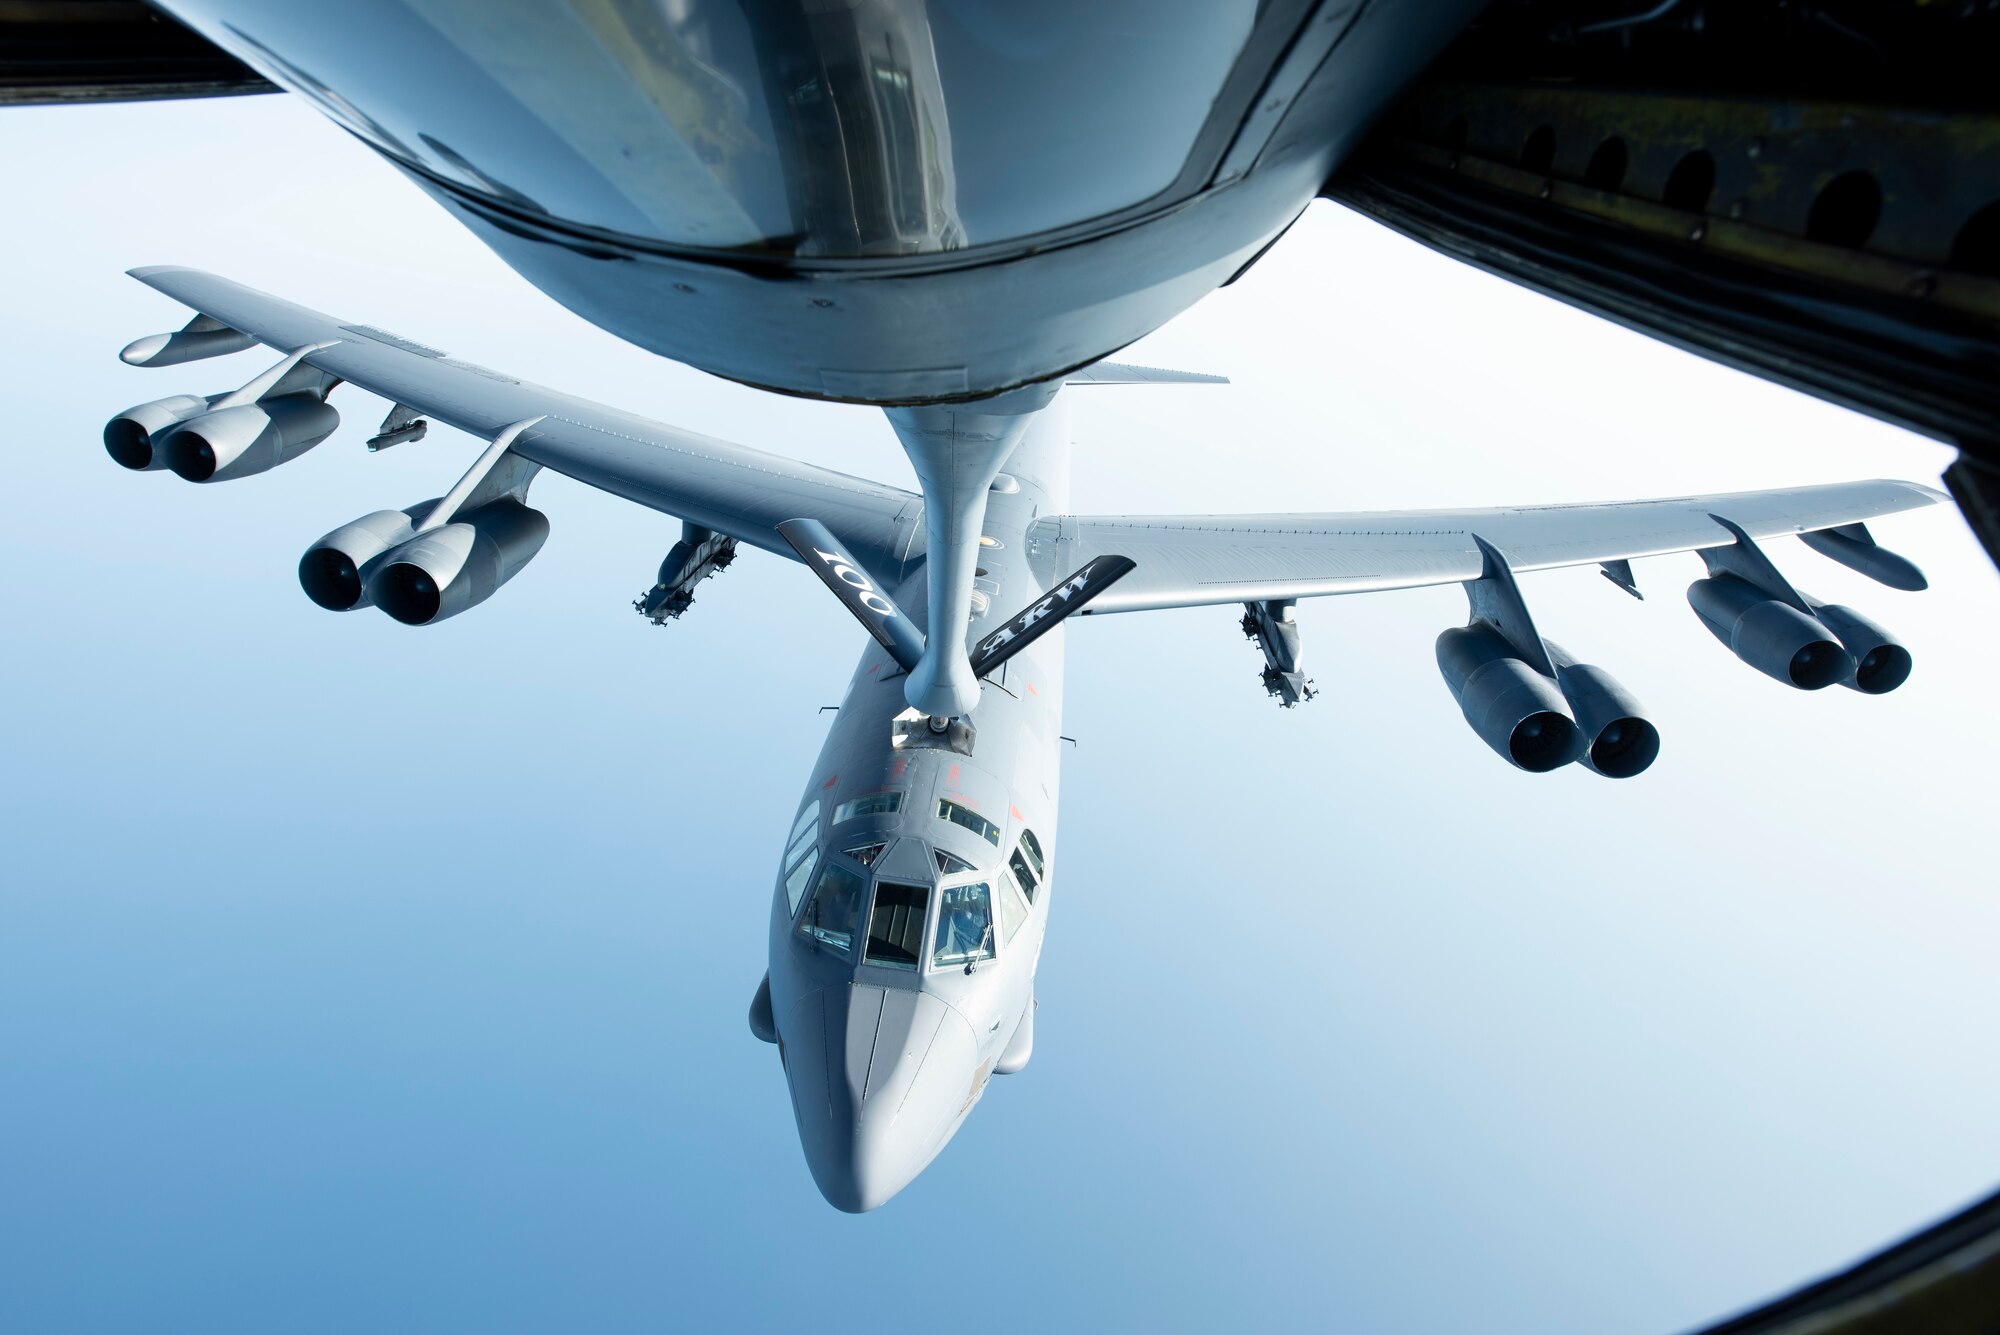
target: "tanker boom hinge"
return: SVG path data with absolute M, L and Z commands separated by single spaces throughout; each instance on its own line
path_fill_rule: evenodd
M 728 567 L 735 558 L 738 546 L 735 539 L 692 524 L 683 524 L 683 537 L 671 550 L 659 568 L 656 584 L 632 605 L 656 625 L 663 625 L 667 619 L 677 618 L 692 605 L 694 587 L 708 577 Z
M 1281 707 L 1290 708 L 1317 695 L 1317 689 L 1301 669 L 1300 630 L 1292 616 L 1295 600 L 1271 600 L 1245 603 L 1245 614 L 1240 623 L 1246 637 L 1257 645 L 1267 662 L 1260 676 L 1268 693 L 1279 700 Z

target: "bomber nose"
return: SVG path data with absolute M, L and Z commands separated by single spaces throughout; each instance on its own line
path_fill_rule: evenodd
M 816 1184 L 831 1205 L 853 1214 L 873 1210 L 901 1191 L 937 1154 L 976 1093 L 976 1049 L 972 1030 L 964 1018 L 933 996 L 909 990 L 847 984 L 814 991 L 795 1004 L 784 1031 L 786 1066 L 804 1153 Z

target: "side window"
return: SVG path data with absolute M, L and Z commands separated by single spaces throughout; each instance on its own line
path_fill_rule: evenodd
M 1008 866 L 1014 878 L 1030 904 L 1034 901 L 1039 880 L 1027 862 L 1022 850 L 1018 848 L 1010 855 Z
M 789 841 L 795 843 L 803 835 L 809 831 L 816 830 L 821 803 L 815 798 L 801 812 L 789 836 Z
M 834 810 L 831 823 L 836 824 L 858 817 L 877 814 L 893 814 L 900 810 L 902 794 L 899 790 L 869 794 L 839 804 Z
M 784 856 L 783 865 L 789 913 L 796 914 L 802 894 L 818 858 L 816 843 L 821 803 L 815 798 L 799 815 L 789 837 L 791 842 Z
M 789 914 L 796 915 L 800 901 L 813 869 L 818 859 L 818 851 L 814 847 L 787 875 L 785 881 Z
M 844 954 L 851 953 L 854 933 L 866 884 L 862 877 L 837 862 L 829 862 L 822 871 L 797 929 L 800 935 L 836 948 Z
M 941 893 L 940 919 L 933 962 L 937 966 L 960 965 L 994 958 L 994 930 L 989 886 L 983 882 L 946 888 Z
M 1000 843 L 1000 831 L 997 825 L 965 806 L 947 799 L 939 799 L 936 815 L 971 831 L 997 848 Z
M 1044 857 L 1040 843 L 1032 830 L 1024 830 L 1021 837 L 1020 850 L 1029 862 L 1038 879 L 1045 877 L 1045 868 Z
M 885 882 L 877 885 L 864 958 L 868 963 L 915 970 L 921 955 L 929 894 L 929 887 L 900 885 Z
M 1001 877 L 1000 908 L 1004 940 L 1010 942 L 1026 920 L 1029 910 L 1020 890 L 1013 877 Z
M 1033 904 L 1040 883 L 1045 877 L 1045 864 L 1040 844 L 1032 831 L 1024 830 L 1020 842 L 1009 858 L 1009 867 L 1029 903 Z

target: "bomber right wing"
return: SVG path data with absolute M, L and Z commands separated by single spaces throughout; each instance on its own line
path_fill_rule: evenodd
M 1796 534 L 1816 551 L 1893 588 L 1923 589 L 1924 577 L 1912 563 L 1876 544 L 1864 521 L 1946 500 L 1941 493 L 1909 482 L 1876 481 L 1602 504 L 1373 513 L 1152 517 L 1048 517 L 1029 530 L 1030 552 L 1049 570 L 1118 553 L 1137 562 L 1131 574 L 1097 598 L 1083 614 L 1242 602 L 1244 631 L 1265 653 L 1264 686 L 1288 708 L 1316 693 L 1301 666 L 1299 629 L 1291 614 L 1293 599 L 1461 583 L 1468 597 L 1470 620 L 1438 636 L 1437 665 L 1476 735 L 1517 767 L 1538 773 L 1577 761 L 1608 777 L 1628 778 L 1648 768 L 1659 751 L 1659 734 L 1635 698 L 1605 670 L 1580 661 L 1542 637 L 1514 579 L 1517 571 L 1597 564 L 1614 583 L 1637 596 L 1631 559 L 1685 551 L 1699 552 L 1709 573 L 1687 589 L 1700 621 L 1743 662 L 1790 686 L 1815 690 L 1838 683 L 1871 696 L 1894 690 L 1910 675 L 1911 655 L 1889 632 L 1850 608 L 1822 603 L 1792 586 L 1759 545 L 1759 539 Z
M 1423 511 L 1184 516 L 1051 516 L 1036 523 L 1029 538 L 1052 569 L 1065 569 L 1113 552 L 1133 558 L 1138 569 L 1094 601 L 1090 614 L 1371 592 L 1478 580 L 1486 563 L 1478 539 L 1501 551 L 1514 572 L 1616 562 L 1649 556 L 1730 546 L 1736 539 L 1715 517 L 1730 520 L 1756 539 L 1834 529 L 1947 500 L 1943 493 L 1909 482 L 1876 480 L 1783 489 L 1622 502 Z

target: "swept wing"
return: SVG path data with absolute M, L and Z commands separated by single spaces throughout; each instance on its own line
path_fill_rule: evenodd
M 371 326 L 338 319 L 197 269 L 157 266 L 132 270 L 130 275 L 229 329 L 285 352 L 320 344 L 303 357 L 309 365 L 430 418 L 489 439 L 512 423 L 539 418 L 514 440 L 514 453 L 535 464 L 792 560 L 797 555 L 776 531 L 777 524 L 801 514 L 814 516 L 865 560 L 886 570 L 901 560 L 918 525 L 919 499 L 912 493 L 649 420 L 481 367 Z
M 1121 554 L 1136 562 L 1136 570 L 1094 600 L 1091 613 L 1294 599 L 1477 581 L 1487 565 L 1476 537 L 1499 550 L 1513 571 L 1620 562 L 1645 556 L 1728 547 L 1737 540 L 1717 516 L 1759 539 L 1839 528 L 1946 500 L 1938 490 L 1902 481 L 1874 480 L 1804 487 L 1623 502 L 1423 511 L 1183 516 L 1058 516 L 1038 521 L 1029 538 L 1052 569 L 1069 569 L 1104 555 Z

